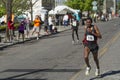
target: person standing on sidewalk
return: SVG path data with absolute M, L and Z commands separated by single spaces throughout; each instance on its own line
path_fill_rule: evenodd
M 12 42 L 15 36 L 14 31 L 15 28 L 14 25 L 13 21 L 9 18 L 8 22 L 7 26 L 8 24 L 9 34 L 9 41 Z
M 25 20 L 26 24 L 26 32 L 27 38 L 29 38 L 30 26 L 30 21 L 28 16 Z
M 63 17 L 63 23 L 64 27 L 68 26 L 69 22 L 69 17 L 67 12 Z
M 39 34 L 40 30 L 39 27 L 40 29 L 40 20 L 38 15 L 36 15 L 34 22 L 34 28 L 33 26 L 32 36 L 36 30 L 37 35 L 37 39 L 38 41 L 39 37 L 40 32 Z
M 85 31 L 85 34 L 83 42 L 84 46 L 84 57 L 86 64 L 87 67 L 85 73 L 87 75 L 89 75 L 91 68 L 90 64 L 89 63 L 89 56 L 90 52 L 92 52 L 94 59 L 95 62 L 97 67 L 95 73 L 96 77 L 97 76 L 100 74 L 100 70 L 98 56 L 98 50 L 99 48 L 97 43 L 97 39 L 100 38 L 101 40 L 102 37 L 100 32 L 97 26 L 96 25 L 92 25 L 92 19 L 91 18 L 87 18 L 86 21 L 86 26 L 84 27 Z
M 20 35 L 22 35 L 22 39 L 24 43 L 24 39 L 25 37 L 24 32 L 26 24 L 24 20 L 22 21 L 21 21 L 19 26 L 18 29 L 19 34 L 18 35 L 18 40 L 20 40 Z
M 48 35 L 49 34 L 48 29 L 48 17 L 45 17 L 44 24 L 44 30 L 46 35 Z
M 78 30 L 79 23 L 76 19 L 75 17 L 74 17 L 71 24 L 72 34 L 72 41 L 73 39 L 72 44 L 75 44 L 74 33 L 75 31 L 77 38 L 77 43 L 79 43 L 79 39 Z
M 41 17 L 41 15 L 38 16 L 40 21 L 39 33 L 41 31 L 42 27 L 42 26 L 44 23 L 44 22 Z
M 50 15 L 49 14 L 48 20 L 48 24 L 49 24 L 48 28 L 51 35 L 53 32 L 53 17 Z

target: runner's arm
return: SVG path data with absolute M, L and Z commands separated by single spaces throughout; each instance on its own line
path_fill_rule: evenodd
M 84 42 L 86 30 L 87 26 L 84 26 L 84 35 L 83 40 Z
M 102 37 L 100 32 L 97 26 L 96 25 L 94 26 L 96 33 L 93 33 L 94 35 L 101 39 Z

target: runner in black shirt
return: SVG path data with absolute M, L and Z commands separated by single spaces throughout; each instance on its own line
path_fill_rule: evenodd
M 93 54 L 94 60 L 96 64 L 97 68 L 95 74 L 97 77 L 100 73 L 100 70 L 98 56 L 98 52 L 99 46 L 98 48 L 97 40 L 98 38 L 102 38 L 101 35 L 101 34 L 97 26 L 96 25 L 92 25 L 92 19 L 91 18 L 87 18 L 86 23 L 85 30 L 85 34 L 83 42 L 84 46 L 84 58 L 87 66 L 85 74 L 88 75 L 89 75 L 89 74 L 91 67 L 89 63 L 89 59 L 88 56 L 89 58 L 89 53 L 92 52 Z

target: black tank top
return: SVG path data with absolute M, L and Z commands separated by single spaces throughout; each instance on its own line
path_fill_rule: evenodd
M 87 43 L 90 44 L 97 43 L 97 37 L 93 34 L 87 31 L 87 27 L 86 30 L 85 35 Z M 95 28 L 94 30 L 94 25 L 91 25 L 92 32 L 96 33 Z

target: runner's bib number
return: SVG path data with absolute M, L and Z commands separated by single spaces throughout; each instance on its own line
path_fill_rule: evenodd
M 77 26 L 77 22 L 75 21 L 73 21 L 73 26 Z
M 94 41 L 95 40 L 93 35 L 87 35 L 87 39 L 86 37 L 87 41 Z

